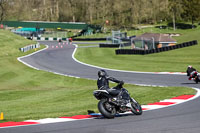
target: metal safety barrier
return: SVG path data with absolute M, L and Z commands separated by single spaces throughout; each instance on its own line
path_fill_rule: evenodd
M 26 52 L 32 49 L 40 48 L 40 44 L 38 42 L 37 44 L 33 44 L 26 46 L 22 48 L 19 48 L 20 51 L 25 52 Z

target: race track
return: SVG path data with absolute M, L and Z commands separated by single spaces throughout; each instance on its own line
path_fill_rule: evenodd
M 77 121 L 49 124 L 29 126 L 6 128 L 0 129 L 0 133 L 196 133 L 200 132 L 200 97 L 188 102 L 165 108 L 150 111 L 146 111 L 140 116 L 131 115 L 122 117 L 117 117 L 114 119 L 93 119 Z M 97 80 L 97 71 L 100 69 L 82 64 L 81 64 L 73 59 L 72 57 L 75 47 L 74 45 L 66 45 L 61 48 L 61 47 L 56 48 L 57 42 L 42 42 L 50 47 L 42 51 L 27 57 L 21 58 L 21 62 L 22 61 L 31 66 L 38 69 L 57 73 L 67 75 L 84 78 L 92 79 Z M 187 86 L 191 87 L 200 88 L 200 84 L 196 84 L 192 81 L 188 81 L 186 75 L 166 74 L 143 73 L 125 72 L 107 70 L 108 73 L 118 79 L 124 80 L 126 83 L 139 84 L 153 85 L 170 86 Z

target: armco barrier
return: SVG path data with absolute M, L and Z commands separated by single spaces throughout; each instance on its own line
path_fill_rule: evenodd
M 179 44 L 171 46 L 159 48 L 149 50 L 135 49 L 118 49 L 114 52 L 117 54 L 138 54 L 142 55 L 156 53 L 162 52 L 166 51 L 173 50 L 186 47 L 196 45 L 198 44 L 197 40 L 193 40 L 195 41 L 186 42 Z
M 106 41 L 108 39 L 106 38 L 73 38 L 74 41 Z M 130 39 L 124 38 L 122 38 L 122 41 L 130 41 Z
M 22 48 L 19 48 L 20 51 L 25 52 L 30 51 L 28 50 L 39 48 L 40 46 L 40 44 L 38 43 L 36 44 L 34 44 L 26 46 Z
M 73 38 L 73 41 L 106 41 L 106 38 Z
M 33 37 L 32 40 L 39 41 L 60 41 L 58 40 L 68 41 L 68 38 L 59 38 L 47 37 L 49 38 L 45 37 Z M 31 39 L 30 37 L 26 37 L 24 38 Z
M 100 43 L 99 46 L 101 48 L 119 48 L 120 46 L 124 47 L 125 46 L 131 46 L 131 43 L 127 43 L 117 44 L 112 44 L 104 43 Z

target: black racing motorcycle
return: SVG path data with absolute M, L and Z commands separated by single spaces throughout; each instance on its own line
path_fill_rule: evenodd
M 116 114 L 120 113 L 124 113 L 130 111 L 134 114 L 137 115 L 141 115 L 143 111 L 142 110 L 141 106 L 135 99 L 130 97 L 129 93 L 124 87 L 123 89 L 123 84 L 121 84 L 119 83 L 116 87 L 120 89 L 120 93 L 118 95 L 114 95 L 110 94 L 107 90 L 95 90 L 93 93 L 93 94 L 97 100 L 100 100 L 98 104 L 98 109 L 99 111 L 104 117 L 109 118 L 114 118 Z
M 199 74 L 196 70 L 192 75 L 190 79 L 191 81 L 192 79 L 195 83 L 199 84 L 197 83 L 200 82 L 200 79 Z
M 198 74 L 197 72 L 193 80 L 198 84 L 198 82 L 200 82 L 199 72 Z

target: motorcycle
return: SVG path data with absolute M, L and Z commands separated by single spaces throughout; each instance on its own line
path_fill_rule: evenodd
M 198 84 L 198 82 L 200 82 L 199 74 L 197 74 L 193 80 Z
M 119 113 L 124 113 L 130 111 L 134 114 L 137 115 L 141 115 L 143 111 L 142 110 L 141 105 L 133 98 L 131 98 L 129 93 L 124 87 L 123 89 L 123 84 L 119 83 L 116 87 L 120 89 L 120 93 L 118 95 L 114 95 L 110 94 L 107 90 L 95 90 L 93 93 L 94 97 L 98 100 L 100 100 L 98 103 L 98 109 L 99 111 L 104 117 L 109 118 L 113 118 Z
M 191 77 L 190 80 L 192 80 L 198 84 L 199 81 L 200 83 L 200 79 L 199 74 L 196 70 Z

